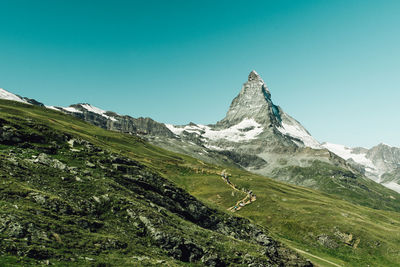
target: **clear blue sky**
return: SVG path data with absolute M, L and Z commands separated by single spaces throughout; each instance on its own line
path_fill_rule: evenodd
M 223 119 L 232 99 L 237 95 L 251 70 L 256 69 L 267 83 L 271 91 L 273 101 L 298 120 L 319 140 L 348 145 L 369 147 L 380 142 L 400 146 L 400 1 L 394 0 L 353 0 L 195 1 L 128 1 L 40 0 L 36 1 L 0 0 L 0 87 L 21 95 L 31 97 L 50 105 L 67 106 L 72 103 L 87 102 L 102 108 L 133 116 L 148 116 L 162 122 L 184 124 L 190 121 L 206 124 Z

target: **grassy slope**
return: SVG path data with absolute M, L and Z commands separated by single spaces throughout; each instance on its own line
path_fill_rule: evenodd
M 400 214 L 392 211 L 376 210 L 363 206 L 352 204 L 339 198 L 312 190 L 282 183 L 237 169 L 228 169 L 232 176 L 231 180 L 240 187 L 251 189 L 257 196 L 257 201 L 237 212 L 238 216 L 248 217 L 256 223 L 268 227 L 273 235 L 289 245 L 341 265 L 352 266 L 398 266 L 400 262 Z M 218 175 L 222 168 L 201 162 L 190 157 L 169 152 L 146 143 L 135 137 L 127 135 L 103 130 L 81 121 L 54 111 L 0 100 L 0 116 L 10 116 L 32 117 L 54 128 L 80 136 L 99 146 L 119 152 L 139 161 L 155 170 L 192 194 L 210 205 L 224 210 L 234 204 L 236 200 L 244 196 L 237 192 L 233 194 L 231 188 L 226 185 Z M 324 261 L 314 260 L 320 264 L 325 265 Z M 352 234 L 351 240 L 345 234 Z
M 305 266 L 306 262 L 261 233 L 267 234 L 263 229 L 250 224 L 248 220 L 210 209 L 167 180 L 155 174 L 137 162 L 93 145 L 74 136 L 65 135 L 65 131 L 57 131 L 42 124 L 41 110 L 36 114 L 24 114 L 23 109 L 0 106 L 0 208 L 0 266 L 33 265 L 50 263 L 57 266 L 186 266 L 199 266 L 205 263 L 223 266 L 231 262 L 240 267 L 252 263 L 286 265 Z M 140 146 L 137 139 L 133 137 L 131 144 Z M 62 115 L 65 124 L 71 118 Z M 72 149 L 66 140 L 74 140 Z M 55 117 L 49 114 L 52 122 L 56 122 Z M 153 155 L 158 155 L 159 151 L 152 151 Z M 149 149 L 143 148 L 142 154 Z
M 319 161 L 314 161 L 309 167 L 290 166 L 275 170 L 274 176 L 278 180 L 283 177 L 288 178 L 284 181 L 293 184 L 300 185 L 307 184 L 307 181 L 313 180 L 313 185 L 308 187 L 330 194 L 337 196 L 339 198 L 358 204 L 376 209 L 388 210 L 400 212 L 400 195 L 397 193 L 367 178 L 361 176 L 361 174 L 356 174 L 337 166 Z

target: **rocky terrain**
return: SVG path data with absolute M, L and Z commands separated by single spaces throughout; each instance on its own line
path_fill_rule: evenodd
M 180 265 L 183 261 L 206 266 L 244 265 L 249 266 L 312 266 L 312 264 L 269 237 L 267 231 L 245 219 L 232 216 L 208 207 L 169 181 L 137 161 L 95 145 L 81 137 L 55 129 L 32 118 L 13 116 L 11 109 L 0 118 L 0 175 L 1 179 L 0 240 L 0 265 L 55 264 L 94 265 L 98 266 L 115 265 L 152 265 L 167 264 Z

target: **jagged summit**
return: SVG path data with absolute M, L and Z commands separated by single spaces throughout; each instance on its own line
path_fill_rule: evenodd
M 249 75 L 248 77 L 248 81 L 261 80 L 262 82 L 261 76 L 254 70 L 252 70 Z
M 259 74 L 254 70 L 249 73 L 247 82 L 244 83 L 238 96 L 233 100 L 225 118 L 218 123 L 220 124 L 233 125 L 242 121 L 246 118 L 253 118 L 259 123 L 266 125 L 274 124 L 279 125 L 281 120 L 280 115 L 279 108 L 272 103 L 271 94 L 267 86 Z
M 243 85 L 241 90 L 237 97 L 233 99 L 225 118 L 218 122 L 217 127 L 224 128 L 234 127 L 248 120 L 251 120 L 264 129 L 259 137 L 264 138 L 274 136 L 279 139 L 278 143 L 288 143 L 285 141 L 290 140 L 289 143 L 294 144 L 301 147 L 306 146 L 314 148 L 320 148 L 320 145 L 300 123 L 287 114 L 278 106 L 273 103 L 270 91 L 260 75 L 254 70 L 249 73 L 248 79 Z M 277 136 L 281 134 L 285 136 L 283 141 Z

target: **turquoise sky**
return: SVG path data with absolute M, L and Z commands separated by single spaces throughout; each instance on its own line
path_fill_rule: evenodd
M 232 99 L 237 95 L 251 70 L 256 69 L 267 83 L 271 91 L 273 101 L 298 120 L 319 140 L 348 145 L 369 147 L 380 142 L 400 146 L 400 0 L 355 1 L 348 0 L 242 1 L 111 1 L 39 0 L 35 1 L 0 0 L 0 87 L 15 93 L 34 98 L 47 104 L 65 106 L 79 102 L 88 102 L 101 108 L 135 116 L 147 116 L 162 122 L 184 124 L 191 121 L 204 124 L 213 123 L 224 117 Z

